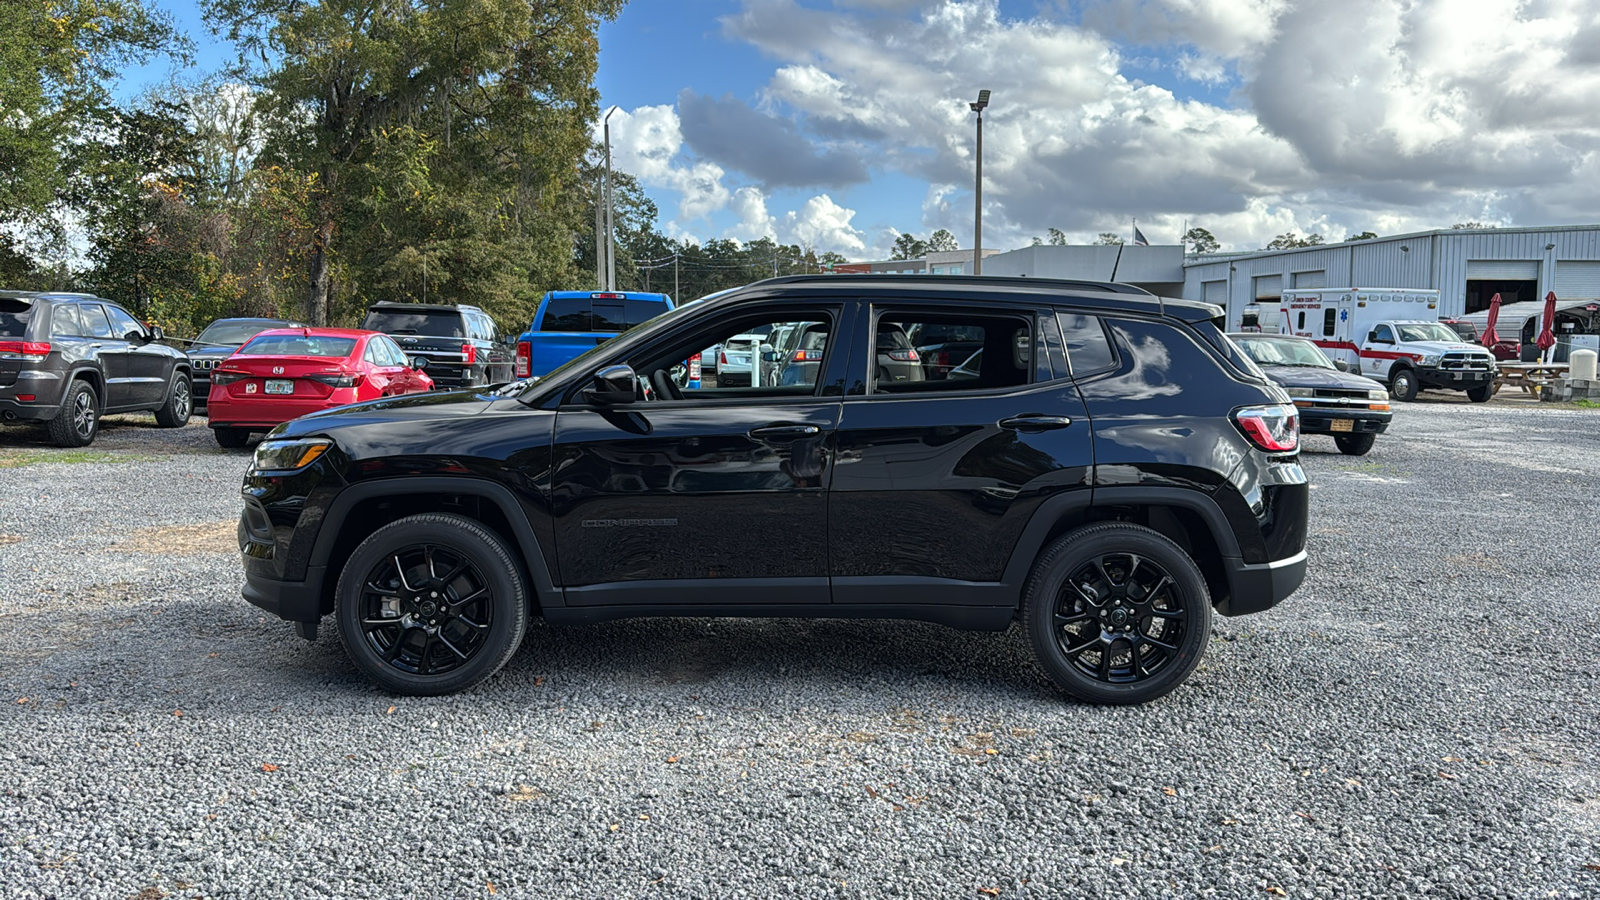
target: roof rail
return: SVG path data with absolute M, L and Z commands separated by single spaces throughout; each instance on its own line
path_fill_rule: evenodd
M 926 280 L 943 284 L 960 283 L 990 286 L 1001 284 L 1016 286 L 1044 285 L 1050 287 L 1100 291 L 1115 293 L 1154 296 L 1151 292 L 1131 284 L 1116 282 L 1072 279 L 1032 278 L 1023 276 L 953 275 L 938 275 L 915 273 L 880 274 L 847 272 L 832 274 L 787 275 L 761 280 L 761 284 L 800 283 L 834 283 L 855 277 L 873 280 Z

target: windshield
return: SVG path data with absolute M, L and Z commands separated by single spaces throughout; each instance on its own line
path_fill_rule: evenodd
M 1335 368 L 1326 355 L 1313 342 L 1297 339 L 1250 337 L 1235 337 L 1234 341 L 1252 360 L 1261 365 L 1311 367 L 1331 369 Z
M 325 357 L 336 358 L 349 356 L 357 341 L 353 338 L 344 338 L 315 335 L 307 336 L 300 334 L 261 335 L 251 340 L 236 352 L 240 355 Z
M 362 325 L 363 329 L 395 334 L 451 338 L 464 338 L 461 313 L 455 310 L 414 311 L 372 310 L 367 315 Z
M 1409 342 L 1422 341 L 1439 341 L 1457 343 L 1461 341 L 1460 336 L 1451 328 L 1439 323 L 1421 323 L 1396 325 L 1401 341 Z
M 241 345 L 264 330 L 289 327 L 298 327 L 297 323 L 281 320 L 218 320 L 209 325 L 196 339 L 195 343 L 223 345 Z

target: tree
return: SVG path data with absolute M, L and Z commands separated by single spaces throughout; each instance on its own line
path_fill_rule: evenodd
M 1351 235 L 1345 239 L 1348 242 L 1363 241 L 1376 239 L 1379 235 L 1369 230 L 1357 234 Z
M 1064 246 L 1069 242 L 1064 232 L 1059 229 L 1054 227 L 1050 227 L 1047 232 L 1048 236 L 1048 243 L 1053 246 Z
M 1303 238 L 1297 236 L 1295 232 L 1291 231 L 1278 236 L 1266 246 L 1267 250 L 1299 248 L 1324 244 L 1324 238 L 1318 233 L 1314 233 Z
M 1469 230 L 1484 229 L 1490 227 L 1485 224 L 1473 221 L 1458 223 L 1451 225 L 1452 230 Z
M 1120 236 L 1114 233 L 1100 233 L 1093 244 L 1098 246 L 1107 245 L 1111 246 L 1118 245 L 1122 245 L 1124 242 Z
M 900 233 L 896 238 L 890 258 L 894 260 L 905 260 L 920 259 L 926 256 L 928 247 L 926 242 L 909 233 Z
M 959 249 L 957 241 L 953 234 L 949 231 L 941 228 L 933 232 L 926 245 L 925 251 L 929 253 L 936 252 L 951 252 Z
M 1220 244 L 1209 230 L 1198 226 L 1189 229 L 1182 237 L 1183 244 L 1192 245 L 1194 253 L 1207 253 L 1214 252 L 1220 249 Z
M 599 101 L 595 86 L 598 23 L 615 17 L 624 0 L 472 0 L 453 4 L 371 3 L 366 0 L 206 0 L 207 11 L 247 57 L 269 60 L 253 77 L 270 104 L 264 162 L 309 178 L 312 222 L 304 287 L 308 320 L 321 325 L 342 307 L 352 315 L 370 299 L 421 296 L 446 301 L 471 299 L 511 318 L 522 317 L 541 288 L 574 281 L 574 237 L 584 226 L 581 166 Z
M 188 44 L 176 36 L 166 15 L 149 11 L 141 0 L 10 0 L 0 4 L 0 221 L 32 220 L 38 226 L 66 181 L 63 151 L 110 107 L 108 82 L 128 65 L 144 61 L 162 50 L 184 54 Z

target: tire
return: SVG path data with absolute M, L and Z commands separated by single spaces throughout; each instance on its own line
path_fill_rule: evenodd
M 521 645 L 529 615 L 528 597 L 519 566 L 502 539 L 479 522 L 456 515 L 429 513 L 406 517 L 379 528 L 356 548 L 341 572 L 336 591 L 335 621 L 343 644 L 359 670 L 389 690 L 406 695 L 431 696 L 459 692 L 479 684 L 503 667 Z
M 226 449 L 241 449 L 247 445 L 250 433 L 248 429 L 233 427 L 214 427 L 213 430 L 216 441 L 222 447 Z
M 1342 454 L 1354 456 L 1362 456 L 1369 452 L 1375 441 L 1376 434 L 1335 435 L 1334 439 L 1338 449 Z
M 1390 392 L 1394 399 L 1404 402 L 1409 402 L 1415 399 L 1420 388 L 1420 384 L 1414 371 L 1409 368 L 1398 368 L 1391 374 Z
M 1466 393 L 1470 401 L 1474 403 L 1482 403 L 1487 402 L 1491 399 L 1495 392 L 1495 387 L 1491 384 L 1486 384 L 1481 386 L 1469 389 Z
M 177 428 L 186 425 L 193 411 L 192 382 L 185 372 L 175 371 L 166 403 L 154 412 L 158 426 L 164 428 Z
M 56 446 L 69 448 L 88 446 L 97 435 L 100 419 L 100 408 L 99 399 L 93 387 L 86 381 L 80 379 L 70 382 L 59 413 L 46 424 L 49 437 Z
M 1186 680 L 1201 660 L 1209 641 L 1212 611 L 1208 588 L 1194 561 L 1176 544 L 1156 531 L 1141 526 L 1114 522 L 1086 526 L 1068 533 L 1050 544 L 1037 560 L 1024 593 L 1022 617 L 1037 659 L 1056 686 L 1073 697 L 1096 704 L 1140 704 L 1168 694 Z

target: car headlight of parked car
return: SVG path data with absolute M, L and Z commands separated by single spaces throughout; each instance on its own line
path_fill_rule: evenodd
M 307 439 L 264 440 L 256 447 L 253 466 L 256 471 L 296 471 L 309 465 L 325 453 L 333 442 L 324 438 L 305 438 Z
M 1310 398 L 1315 396 L 1315 389 L 1306 387 L 1286 387 L 1284 389 L 1291 398 Z
M 1374 389 L 1368 391 L 1368 399 L 1374 401 L 1385 401 L 1389 399 L 1389 395 L 1387 391 L 1382 389 Z
M 1430 354 L 1422 356 L 1421 364 L 1426 367 L 1433 367 L 1438 365 L 1441 360 L 1441 354 Z

